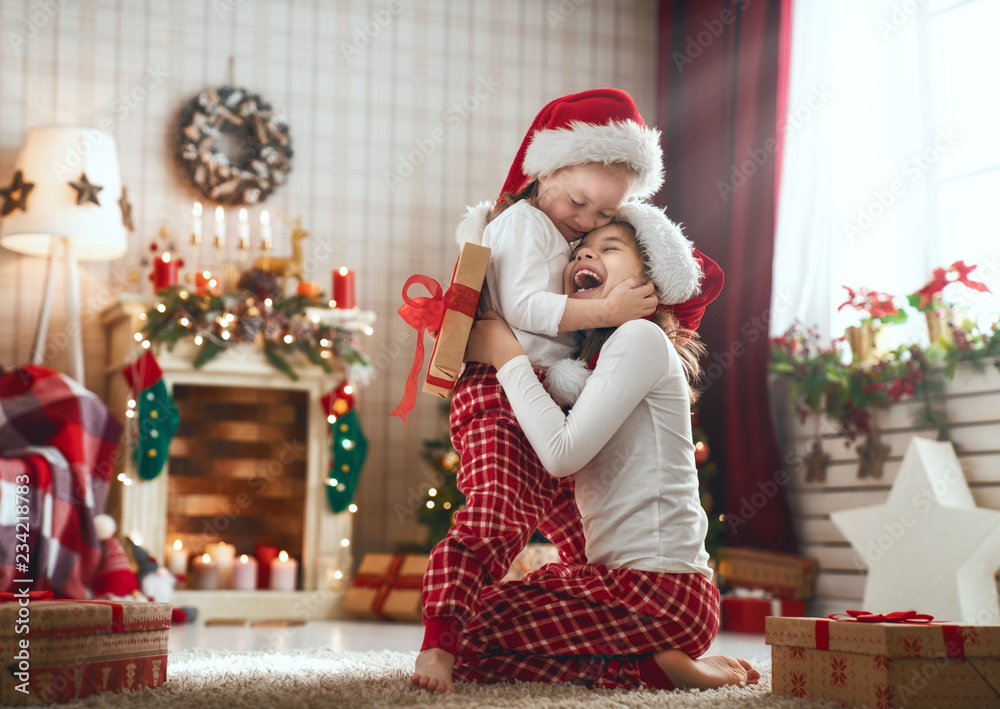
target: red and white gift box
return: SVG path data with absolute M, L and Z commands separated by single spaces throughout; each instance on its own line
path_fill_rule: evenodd
M 787 696 L 828 700 L 852 707 L 862 705 L 882 709 L 900 707 L 920 709 L 977 709 L 1000 706 L 1000 627 L 932 622 L 846 622 L 824 618 L 790 618 L 768 617 L 765 640 L 772 648 L 772 692 Z
M 105 601 L 31 601 L 25 605 L 15 600 L 0 604 L 0 661 L 3 669 L 2 702 L 6 704 L 47 704 L 68 701 L 110 691 L 157 687 L 166 680 L 168 642 L 172 605 L 160 603 Z

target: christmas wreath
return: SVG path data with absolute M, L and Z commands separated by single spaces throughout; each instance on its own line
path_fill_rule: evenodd
M 177 134 L 177 157 L 187 175 L 206 198 L 216 203 L 229 204 L 254 204 L 262 201 L 284 182 L 291 169 L 292 149 L 287 123 L 265 100 L 245 89 L 224 87 L 202 91 L 183 110 Z M 238 156 L 229 156 L 221 148 L 221 138 L 225 135 L 234 138 L 238 146 Z

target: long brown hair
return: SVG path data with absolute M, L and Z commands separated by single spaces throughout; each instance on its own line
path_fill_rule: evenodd
M 663 330 L 678 353 L 689 387 L 691 404 L 695 402 L 701 393 L 697 386 L 701 376 L 700 358 L 707 354 L 707 349 L 696 332 L 681 327 L 676 316 L 663 306 L 659 306 L 650 320 Z M 617 327 L 594 328 L 585 337 L 578 356 L 579 359 L 589 364 L 598 353 Z M 643 261 L 643 268 L 645 276 L 650 279 L 647 254 L 641 243 L 637 240 L 634 226 L 617 218 L 611 222 L 623 227 L 637 245 Z

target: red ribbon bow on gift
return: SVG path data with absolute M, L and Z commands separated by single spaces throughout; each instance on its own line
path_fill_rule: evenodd
M 41 590 L 37 591 L 29 591 L 25 597 L 25 594 L 6 592 L 0 591 L 0 602 L 14 602 L 26 598 L 30 601 L 46 600 L 53 599 L 55 594 L 50 590 Z
M 847 610 L 846 613 L 831 614 L 827 617 L 835 621 L 847 622 L 878 623 L 929 623 L 933 621 L 933 615 L 919 614 L 915 611 L 897 611 L 886 614 L 871 613 L 863 610 Z
M 412 276 L 405 282 L 402 292 L 404 303 L 398 310 L 403 320 L 417 331 L 417 341 L 414 359 L 407 381 L 402 401 L 390 415 L 400 417 L 406 424 L 406 417 L 415 405 L 417 379 L 424 362 L 424 349 L 423 336 L 428 329 L 435 331 L 439 330 L 447 310 L 454 309 L 473 317 L 478 303 L 479 292 L 472 288 L 455 282 L 445 292 L 436 280 L 427 276 L 417 274 Z M 412 298 L 408 295 L 408 290 L 414 284 L 421 284 L 431 293 L 430 297 L 423 296 Z

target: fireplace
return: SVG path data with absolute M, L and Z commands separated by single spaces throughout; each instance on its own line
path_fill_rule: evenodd
M 206 591 L 178 587 L 176 605 L 197 607 L 199 621 L 250 621 L 300 620 L 339 616 L 341 596 L 350 577 L 352 512 L 333 514 L 327 504 L 326 484 L 329 461 L 328 422 L 319 400 L 339 383 L 339 378 L 305 362 L 297 363 L 297 382 L 274 370 L 255 345 L 234 346 L 198 370 L 192 366 L 195 345 L 182 341 L 169 353 L 165 347 L 156 352 L 166 386 L 180 412 L 181 425 L 170 446 L 169 458 L 160 476 L 145 482 L 123 465 L 118 476 L 129 480 L 114 485 L 107 510 L 118 519 L 121 531 L 163 560 L 168 546 L 178 539 L 195 554 L 220 541 L 236 546 L 236 554 L 253 555 L 258 544 L 280 548 L 299 561 L 298 591 Z M 124 421 L 129 389 L 119 370 L 135 355 L 134 333 L 141 329 L 140 315 L 156 303 L 152 298 L 127 293 L 100 314 L 108 336 L 107 404 Z M 359 333 L 375 319 L 370 312 L 327 315 Z

